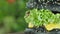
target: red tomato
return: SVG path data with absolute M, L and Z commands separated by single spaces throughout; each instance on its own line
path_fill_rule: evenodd
M 15 0 L 8 0 L 9 3 L 11 3 L 15 2 Z

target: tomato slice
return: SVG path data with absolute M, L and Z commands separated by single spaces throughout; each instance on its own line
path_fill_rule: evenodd
M 8 3 L 12 3 L 16 1 L 14 0 L 8 0 Z

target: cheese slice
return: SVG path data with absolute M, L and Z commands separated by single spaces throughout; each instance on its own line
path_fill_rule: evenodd
M 28 26 L 29 28 L 33 28 L 35 26 L 31 23 L 29 23 Z
M 45 25 L 45 28 L 49 31 L 53 29 L 57 29 L 56 28 L 60 29 L 60 24 L 47 24 L 49 25 Z
M 60 24 L 56 24 L 56 28 L 59 28 L 60 30 Z

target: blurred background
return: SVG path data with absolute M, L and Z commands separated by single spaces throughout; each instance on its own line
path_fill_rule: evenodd
M 0 0 L 0 34 L 4 34 L 7 33 L 5 34 L 10 33 L 20 32 L 24 31 L 27 26 L 27 24 L 25 22 L 24 17 L 26 10 L 28 10 L 26 7 L 26 2 L 29 0 Z

